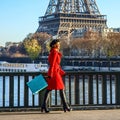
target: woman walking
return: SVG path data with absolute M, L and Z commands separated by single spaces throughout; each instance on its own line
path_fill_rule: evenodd
M 41 108 L 41 112 L 43 112 L 48 113 L 49 111 L 47 107 L 47 103 L 49 95 L 49 93 L 53 90 L 59 90 L 61 99 L 63 104 L 63 108 L 64 112 L 69 111 L 70 113 L 71 109 L 67 102 L 66 97 L 64 90 L 65 88 L 62 78 L 63 75 L 65 75 L 65 73 L 61 68 L 60 64 L 62 55 L 59 50 L 60 50 L 60 41 L 57 39 L 53 40 L 50 44 L 50 49 L 51 47 L 50 53 L 48 59 L 49 64 L 48 77 L 47 81 L 48 85 L 47 89 L 45 93 L 43 103 Z

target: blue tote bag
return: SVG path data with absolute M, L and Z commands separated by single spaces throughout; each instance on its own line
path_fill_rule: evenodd
M 35 94 L 42 90 L 48 86 L 46 81 L 42 75 L 43 74 L 41 74 L 37 76 L 31 80 L 32 81 L 27 82 L 28 87 L 29 87 L 33 94 Z

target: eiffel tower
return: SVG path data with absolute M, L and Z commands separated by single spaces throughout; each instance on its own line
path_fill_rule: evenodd
M 50 1 L 45 14 L 44 16 L 39 17 L 39 26 L 37 30 L 37 32 L 46 32 L 54 36 L 57 35 L 61 36 L 63 34 L 69 35 L 71 32 L 77 30 L 82 29 L 86 30 L 91 29 L 98 31 L 100 31 L 105 28 L 107 27 L 106 22 L 107 22 L 106 15 L 101 15 L 95 0 L 50 0 Z

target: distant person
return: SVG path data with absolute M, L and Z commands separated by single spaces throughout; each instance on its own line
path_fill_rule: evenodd
M 49 109 L 47 107 L 47 102 L 49 97 L 49 93 L 53 90 L 59 90 L 61 99 L 63 104 L 63 108 L 64 112 L 69 111 L 70 113 L 71 109 L 67 102 L 65 93 L 64 91 L 65 87 L 63 81 L 62 76 L 66 74 L 65 73 L 61 68 L 60 64 L 62 55 L 59 50 L 60 50 L 60 41 L 58 39 L 54 39 L 50 44 L 50 48 L 51 48 L 48 59 L 49 64 L 48 77 L 47 81 L 48 85 L 47 89 L 44 96 L 44 100 L 42 105 L 41 108 L 41 112 L 43 112 L 48 113 L 49 111 Z

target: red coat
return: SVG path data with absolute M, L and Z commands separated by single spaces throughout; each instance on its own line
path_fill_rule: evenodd
M 52 48 L 49 55 L 48 59 L 49 65 L 48 76 L 50 76 L 50 78 L 48 78 L 47 83 L 48 81 L 48 85 L 47 89 L 51 90 L 55 89 L 53 90 L 56 90 L 64 89 L 64 84 L 62 78 L 62 77 L 65 73 L 61 68 L 60 64 L 61 60 L 62 54 L 53 48 Z

